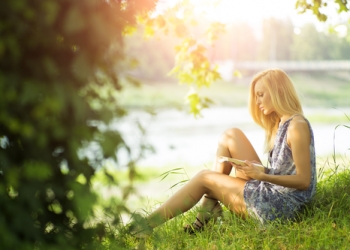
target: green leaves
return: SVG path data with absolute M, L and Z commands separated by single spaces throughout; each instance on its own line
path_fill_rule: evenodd
M 53 1 L 29 0 L 4 0 L 0 9 L 0 31 L 1 35 L 0 48 L 0 67 L 0 93 L 4 93 L 0 99 L 0 136 L 1 140 L 0 155 L 0 235 L 1 247 L 5 249 L 24 249 L 28 248 L 49 249 L 87 249 L 100 239 L 94 238 L 100 230 L 93 219 L 93 210 L 97 200 L 96 195 L 91 188 L 91 180 L 95 173 L 96 166 L 101 166 L 106 159 L 115 157 L 117 151 L 122 147 L 127 148 L 122 135 L 117 131 L 101 130 L 95 123 L 106 124 L 125 115 L 125 109 L 118 104 L 116 92 L 121 90 L 120 79 L 126 77 L 120 66 L 125 58 L 122 37 L 123 32 L 135 24 L 137 15 L 147 13 L 154 5 L 155 1 L 151 0 L 142 1 L 136 0 L 127 1 L 71 0 Z M 90 152 L 90 158 L 78 157 L 85 144 L 98 143 L 101 153 Z
M 64 20 L 64 31 L 68 34 L 73 34 L 77 32 L 79 32 L 86 28 L 86 22 L 82 12 L 82 9 L 77 6 L 79 5 L 76 5 L 69 9 Z
M 308 10 L 311 10 L 316 17 L 321 21 L 323 21 L 323 22 L 327 20 L 327 14 L 326 16 L 323 12 L 322 14 L 322 7 L 324 6 L 322 2 L 324 1 L 322 0 L 315 0 L 310 3 L 309 1 L 303 0 L 297 0 L 295 6 L 299 13 L 304 13 Z
M 201 110 L 205 108 L 209 108 L 210 104 L 214 103 L 213 102 L 212 100 L 206 97 L 201 97 L 195 90 L 191 89 L 187 95 L 186 98 L 187 103 L 189 104 L 190 112 L 192 114 L 196 117 L 201 115 Z
M 338 12 L 339 13 L 344 12 L 348 12 L 349 10 L 348 6 L 347 8 L 348 1 L 346 0 L 335 0 L 335 3 L 338 4 L 339 7 Z
M 181 45 L 176 48 L 177 49 L 176 62 L 175 66 L 169 74 L 175 74 L 178 79 L 180 84 L 187 84 L 192 87 L 186 97 L 188 104 L 189 102 L 190 112 L 195 116 L 199 115 L 201 110 L 204 108 L 208 108 L 211 102 L 209 98 L 203 97 L 205 98 L 200 97 L 197 91 L 204 87 L 210 87 L 212 83 L 220 79 L 221 79 L 217 66 L 213 66 L 205 55 L 206 49 L 203 45 L 199 43 L 195 40 L 191 38 L 185 38 Z
M 30 161 L 24 166 L 23 170 L 23 174 L 28 180 L 32 180 L 43 181 L 47 180 L 51 177 L 53 173 L 50 164 L 49 166 L 46 162 L 34 161 Z
M 51 26 L 56 20 L 57 16 L 59 12 L 60 7 L 58 3 L 56 1 L 52 0 L 47 0 L 49 1 L 43 1 L 42 4 L 42 8 L 45 10 L 44 19 L 47 25 Z
M 176 76 L 180 84 L 187 84 L 191 88 L 186 98 L 190 112 L 196 116 L 199 115 L 201 110 L 209 106 L 211 102 L 208 97 L 201 97 L 200 89 L 204 87 L 210 87 L 213 83 L 221 78 L 220 74 L 218 71 L 218 66 L 213 64 L 207 54 L 208 47 L 213 45 L 213 41 L 217 39 L 221 33 L 225 32 L 225 25 L 217 22 L 210 23 L 207 30 L 203 31 L 196 26 L 201 20 L 201 15 L 193 14 L 198 12 L 198 8 L 190 1 L 186 0 L 182 0 L 155 17 L 139 16 L 137 21 L 144 25 L 144 37 L 150 37 L 160 31 L 177 37 L 181 39 L 181 43 L 175 47 L 176 55 L 175 64 L 169 74 Z M 202 5 L 215 6 L 218 1 L 208 1 L 199 3 Z M 125 33 L 130 33 L 128 29 Z
M 328 12 L 324 9 L 330 6 L 332 7 L 332 4 L 329 3 L 332 2 L 338 7 L 337 13 L 345 12 L 349 12 L 348 1 L 346 0 L 335 0 L 331 1 L 317 0 L 310 1 L 304 0 L 297 0 L 295 6 L 299 13 L 304 13 L 308 10 L 311 10 L 314 15 L 320 20 L 318 21 L 326 22 L 329 16 L 329 14 L 324 14 Z

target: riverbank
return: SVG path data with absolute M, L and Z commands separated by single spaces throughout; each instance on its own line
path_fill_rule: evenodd
M 119 121 L 114 125 L 116 129 L 122 130 L 126 140 L 129 145 L 137 145 L 141 139 L 143 143 L 148 143 L 153 146 L 155 152 L 149 152 L 143 159 L 138 162 L 138 166 L 143 167 L 147 166 L 154 167 L 162 167 L 170 164 L 180 166 L 184 164 L 197 165 L 203 165 L 213 160 L 216 150 L 217 142 L 220 134 L 228 128 L 233 127 L 240 128 L 247 136 L 252 143 L 260 158 L 264 161 L 266 157 L 263 153 L 264 131 L 257 125 L 253 121 L 246 108 L 215 107 L 203 111 L 203 116 L 198 119 L 182 111 L 174 109 L 162 110 L 155 116 L 143 111 L 137 110 L 131 111 L 128 116 L 123 121 Z M 350 114 L 350 109 L 314 108 L 304 108 L 305 115 L 309 120 L 313 128 L 315 139 L 316 152 L 318 156 L 327 156 L 333 154 L 343 155 L 347 153 L 350 146 L 350 130 L 340 125 L 349 125 L 350 122 L 345 114 Z M 141 124 L 146 130 L 146 134 L 141 136 L 136 133 L 138 124 Z M 120 155 L 120 162 L 123 162 L 122 155 Z

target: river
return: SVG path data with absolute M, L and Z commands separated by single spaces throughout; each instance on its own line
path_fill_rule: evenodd
M 126 118 L 115 123 L 114 128 L 121 130 L 126 135 L 125 139 L 129 145 L 133 145 L 134 153 L 138 153 L 137 146 L 139 142 L 148 143 L 154 146 L 155 152 L 146 154 L 144 158 L 137 164 L 140 166 L 146 166 L 161 167 L 167 165 L 176 165 L 187 164 L 196 165 L 206 164 L 214 159 L 218 138 L 227 128 L 234 127 L 240 128 L 246 135 L 251 142 L 261 159 L 267 158 L 263 153 L 264 131 L 257 125 L 253 121 L 249 114 L 247 108 L 216 107 L 204 110 L 201 118 L 196 118 L 184 112 L 175 109 L 159 111 L 155 117 L 143 111 L 131 111 Z M 350 143 L 350 130 L 341 126 L 336 129 L 337 123 L 311 123 L 314 132 L 316 151 L 317 156 L 323 156 L 333 154 L 333 145 L 336 145 L 336 153 L 342 155 L 349 153 Z M 305 108 L 304 111 L 306 117 L 313 114 L 334 115 L 334 114 L 341 115 L 340 110 L 330 109 Z M 146 130 L 146 135 L 142 136 L 138 130 L 135 121 L 138 121 Z M 121 163 L 125 162 L 126 158 L 126 152 L 120 151 L 118 157 Z M 345 113 L 349 114 L 348 109 Z

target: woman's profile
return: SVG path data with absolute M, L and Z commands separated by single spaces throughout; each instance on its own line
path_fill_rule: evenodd
M 262 169 L 255 166 L 262 163 L 250 142 L 242 131 L 237 128 L 228 129 L 220 137 L 212 170 L 202 170 L 191 179 L 180 189 L 146 218 L 147 226 L 141 227 L 134 223 L 132 231 L 138 236 L 143 237 L 141 231 L 148 233 L 155 227 L 178 215 L 187 211 L 201 201 L 199 211 L 192 224 L 185 226 L 185 232 L 194 233 L 203 229 L 210 219 L 214 219 L 221 215 L 222 210 L 221 203 L 234 213 L 243 217 L 251 216 L 263 222 L 279 219 L 293 219 L 302 206 L 311 200 L 316 191 L 316 168 L 313 132 L 309 122 L 303 115 L 301 104 L 294 87 L 290 79 L 285 72 L 279 69 L 270 69 L 258 73 L 254 76 L 250 85 L 249 102 L 249 111 L 254 121 L 264 129 L 266 137 L 265 144 L 265 151 L 268 155 L 268 165 Z M 221 156 L 243 160 L 245 164 L 237 165 L 228 161 L 219 161 Z M 229 175 L 234 167 L 236 171 L 236 177 Z

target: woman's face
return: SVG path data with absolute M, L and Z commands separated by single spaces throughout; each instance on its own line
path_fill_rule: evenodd
M 270 95 L 267 88 L 266 88 L 264 83 L 260 80 L 258 80 L 255 85 L 254 90 L 255 93 L 256 103 L 263 114 L 266 115 L 271 114 L 269 113 L 275 112 L 275 110 L 272 103 Z

